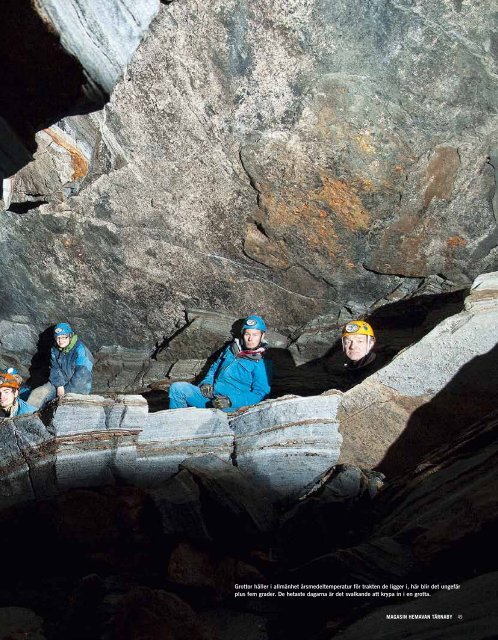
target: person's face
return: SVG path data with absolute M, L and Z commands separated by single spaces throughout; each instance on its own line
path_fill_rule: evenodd
M 376 340 L 372 337 L 368 340 L 369 336 L 363 335 L 348 335 L 343 338 L 343 346 L 344 352 L 347 358 L 353 361 L 357 361 L 360 360 L 368 354 L 371 350 L 375 341 Z
M 0 405 L 2 409 L 8 408 L 13 405 L 16 399 L 18 392 L 12 388 L 8 387 L 0 387 Z
M 56 342 L 59 348 L 62 349 L 68 346 L 70 342 L 70 336 L 68 335 L 58 335 L 56 338 Z
M 247 349 L 256 349 L 260 344 L 263 338 L 264 334 L 261 330 L 253 329 L 245 329 L 243 333 L 243 338 L 244 344 Z

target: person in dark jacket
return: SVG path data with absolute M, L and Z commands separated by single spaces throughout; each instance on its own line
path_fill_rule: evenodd
M 28 398 L 28 402 L 40 408 L 49 401 L 63 396 L 67 393 L 87 394 L 91 393 L 94 360 L 90 351 L 74 332 L 71 326 L 66 323 L 58 323 L 54 329 L 54 345 L 51 349 L 49 381 L 45 384 L 33 390 Z
M 22 377 L 16 373 L 12 373 L 16 369 L 6 369 L 0 375 L 0 418 L 5 417 L 11 418 L 27 414 L 36 412 L 37 408 L 29 404 L 25 401 L 19 398 L 19 392 L 22 382 Z
M 264 341 L 266 324 L 260 316 L 251 315 L 243 323 L 241 339 L 235 338 L 222 352 L 218 359 L 213 363 L 199 386 L 184 382 L 177 382 L 172 384 L 169 391 L 170 409 L 190 407 L 204 408 L 211 407 L 228 412 L 233 412 L 242 407 L 256 404 L 269 395 L 271 388 L 272 364 L 265 356 L 268 346 Z

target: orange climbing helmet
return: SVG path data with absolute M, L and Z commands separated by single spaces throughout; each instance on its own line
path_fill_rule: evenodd
M 7 387 L 11 388 L 15 390 L 19 390 L 21 385 L 22 379 L 19 375 L 7 373 L 0 373 L 0 387 Z

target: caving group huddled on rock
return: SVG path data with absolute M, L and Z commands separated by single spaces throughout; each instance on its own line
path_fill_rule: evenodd
M 235 337 L 221 352 L 198 385 L 186 381 L 174 382 L 169 389 L 169 408 L 174 409 L 190 407 L 201 408 L 213 408 L 231 413 L 260 402 L 270 395 L 273 375 L 273 364 L 268 355 L 269 346 L 265 339 L 267 327 L 263 317 L 251 314 L 244 320 L 240 337 Z M 77 335 L 68 323 L 62 322 L 54 326 L 54 343 L 51 348 L 48 381 L 33 389 L 25 386 L 17 369 L 7 367 L 0 375 L 0 417 L 14 417 L 38 411 L 51 401 L 58 400 L 67 393 L 91 394 L 94 359 L 89 349 Z M 342 328 L 342 347 L 346 360 L 343 374 L 355 383 L 361 382 L 369 373 L 369 368 L 376 358 L 374 333 L 370 324 L 363 320 L 353 320 Z

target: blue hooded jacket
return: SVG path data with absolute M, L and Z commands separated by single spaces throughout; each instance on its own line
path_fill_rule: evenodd
M 49 380 L 54 387 L 63 386 L 66 393 L 90 394 L 92 385 L 92 374 L 94 359 L 91 353 L 81 340 L 77 339 L 74 345 L 70 348 L 60 350 L 55 346 L 51 347 L 50 370 Z
M 271 391 L 270 385 L 273 374 L 273 367 L 271 361 L 264 358 L 264 353 L 257 353 L 253 356 L 248 356 L 240 352 L 240 342 L 236 339 L 224 349 L 216 361 L 212 364 L 205 377 L 200 384 L 212 384 L 214 389 L 214 395 L 221 395 L 226 396 L 231 400 L 231 405 L 228 411 L 234 411 L 243 406 L 253 405 L 263 400 Z
M 17 400 L 17 409 L 14 414 L 9 417 L 15 417 L 27 414 L 34 413 L 38 411 L 38 409 L 32 405 L 29 404 L 25 401 L 19 398 Z

